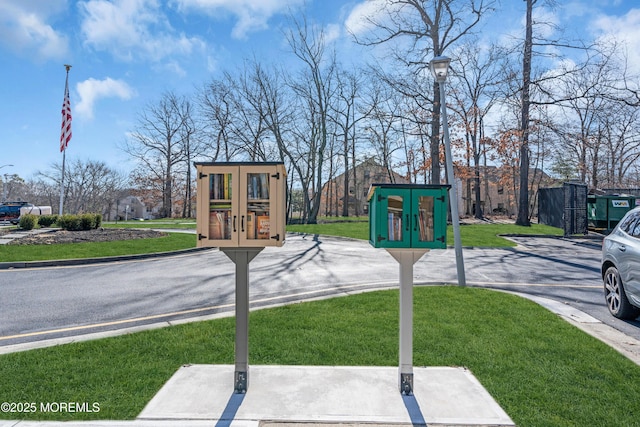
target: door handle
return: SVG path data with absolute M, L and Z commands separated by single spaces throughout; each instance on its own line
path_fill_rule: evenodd
M 243 216 L 245 215 L 241 216 L 241 232 L 242 232 L 246 231 L 244 229 L 244 222 L 245 216 Z
M 621 245 L 618 247 L 619 251 L 624 252 L 626 251 L 626 246 L 622 245 Z

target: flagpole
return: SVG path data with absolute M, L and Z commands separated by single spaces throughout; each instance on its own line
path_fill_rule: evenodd
M 62 112 L 63 117 L 62 121 L 61 138 L 60 142 L 61 144 L 60 148 L 63 154 L 62 167 L 62 172 L 60 190 L 59 215 L 63 216 L 64 194 L 64 181 L 65 171 L 66 149 L 69 140 L 71 136 L 71 130 L 70 128 L 71 124 L 70 105 L 68 87 L 68 81 L 69 71 L 72 66 L 65 63 L 66 73 L 65 91 Z M 68 125 L 68 136 L 66 133 Z
M 60 193 L 59 210 L 59 216 L 63 216 L 64 195 L 64 186 L 65 164 L 66 150 L 67 149 L 63 150 L 62 170 L 61 183 Z

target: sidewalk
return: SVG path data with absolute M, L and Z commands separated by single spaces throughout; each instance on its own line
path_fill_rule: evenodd
M 48 233 L 57 230 L 56 228 L 45 228 L 41 229 L 35 229 L 26 231 L 20 230 L 13 230 L 6 234 L 0 235 L 0 245 L 7 244 L 13 240 L 32 235 Z M 0 227 L 0 229 L 7 228 L 9 227 Z

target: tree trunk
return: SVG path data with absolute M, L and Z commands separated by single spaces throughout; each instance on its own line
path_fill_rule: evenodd
M 525 0 L 527 4 L 526 7 L 526 30 L 523 60 L 523 77 L 522 100 L 521 123 L 521 134 L 522 140 L 520 148 L 520 176 L 518 212 L 516 224 L 523 226 L 530 226 L 529 211 L 529 142 L 529 121 L 530 99 L 531 68 L 532 52 L 532 8 L 536 0 Z

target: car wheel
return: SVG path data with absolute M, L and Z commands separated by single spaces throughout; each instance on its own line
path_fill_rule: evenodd
M 624 287 L 617 268 L 612 266 L 607 269 L 604 276 L 604 284 L 605 300 L 610 312 L 614 317 L 622 319 L 634 319 L 640 315 L 640 310 L 629 302 L 624 291 Z

